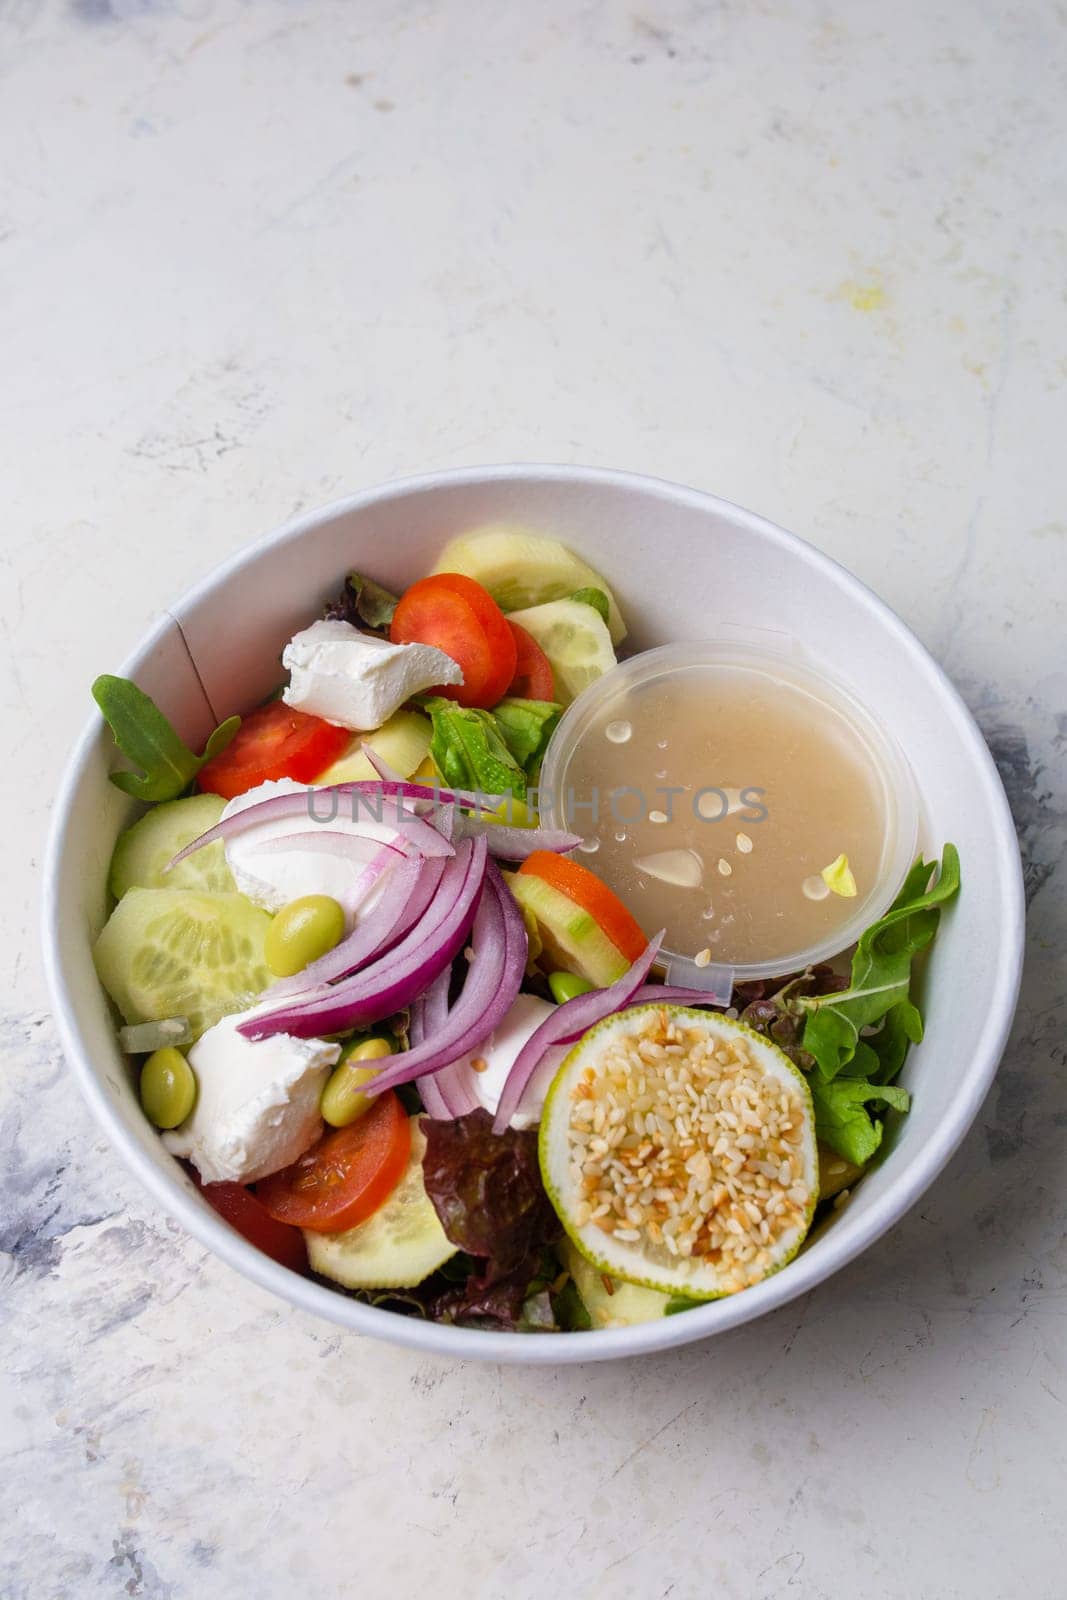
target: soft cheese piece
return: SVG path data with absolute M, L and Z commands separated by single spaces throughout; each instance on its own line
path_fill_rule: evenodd
M 270 780 L 228 802 L 222 814 L 224 819 L 262 801 L 284 794 L 305 794 L 308 798 L 307 808 L 282 818 L 261 823 L 225 841 L 226 860 L 239 891 L 265 910 L 277 911 L 294 899 L 317 894 L 333 897 L 345 908 L 347 926 L 351 926 L 355 907 L 363 915 L 387 888 L 390 874 L 384 873 L 366 895 L 359 890 L 366 863 L 359 857 L 317 847 L 326 832 L 355 832 L 351 810 L 340 804 L 333 808 L 328 797 L 291 779 Z M 361 815 L 357 832 L 367 840 L 367 854 L 372 853 L 375 838 L 384 844 L 395 839 L 395 827 Z M 284 837 L 293 841 L 291 850 L 263 847 Z M 309 848 L 301 849 L 300 837 L 309 835 Z
M 483 1106 L 495 1115 L 510 1070 L 523 1045 L 539 1025 L 559 1008 L 535 996 L 520 993 L 501 1025 L 473 1057 L 474 1061 L 485 1062 L 484 1070 L 476 1071 L 474 1087 Z M 529 1082 L 519 1107 L 511 1119 L 511 1126 L 521 1129 L 537 1125 L 548 1089 L 569 1047 L 556 1047 L 548 1051 Z
M 229 1182 L 252 1183 L 291 1164 L 317 1140 L 323 1129 L 318 1103 L 326 1079 L 341 1050 L 337 1043 L 279 1035 L 254 1042 L 243 1037 L 236 1028 L 254 1012 L 244 1012 L 226 1017 L 203 1034 L 187 1054 L 197 1078 L 197 1100 L 191 1116 L 178 1128 L 162 1135 L 166 1148 L 176 1156 L 191 1160 L 205 1183 Z
M 461 667 L 442 651 L 424 644 L 394 644 L 363 632 L 341 620 L 320 620 L 294 636 L 283 652 L 283 663 L 292 676 L 283 698 L 288 705 L 354 731 L 369 731 L 379 728 L 409 697 L 437 686 L 463 683 Z

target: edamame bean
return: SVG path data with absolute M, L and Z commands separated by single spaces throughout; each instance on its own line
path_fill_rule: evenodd
M 550 974 L 548 981 L 551 992 L 556 1002 L 560 1004 L 590 992 L 595 988 L 593 984 L 578 975 L 564 971 L 557 971 Z
M 336 946 L 344 935 L 345 921 L 343 909 L 337 900 L 325 895 L 311 895 L 296 899 L 279 910 L 266 933 L 264 948 L 266 963 L 277 977 L 288 977 L 296 974 Z
M 197 1094 L 196 1076 L 182 1052 L 175 1047 L 164 1047 L 153 1052 L 143 1064 L 140 1081 L 140 1100 L 145 1113 L 153 1124 L 160 1129 L 173 1129 L 186 1120 L 193 1110 Z
M 346 1049 L 326 1084 L 320 1100 L 320 1111 L 325 1121 L 334 1127 L 348 1126 L 364 1114 L 371 1104 L 371 1098 L 362 1092 L 362 1087 L 381 1069 L 365 1063 L 383 1060 L 394 1052 L 390 1044 L 385 1038 L 375 1036 L 355 1042 Z

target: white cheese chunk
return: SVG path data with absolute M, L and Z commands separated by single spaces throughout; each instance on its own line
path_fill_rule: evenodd
M 308 797 L 308 805 L 285 817 L 263 822 L 224 842 L 226 860 L 239 891 L 265 910 L 276 911 L 296 898 L 319 893 L 336 899 L 346 911 L 346 924 L 350 930 L 357 901 L 360 914 L 369 909 L 387 888 L 390 874 L 384 873 L 368 896 L 361 895 L 359 886 L 366 862 L 335 850 L 321 848 L 321 836 L 335 832 L 360 833 L 372 849 L 375 838 L 385 843 L 395 838 L 395 828 L 361 812 L 357 831 L 353 823 L 352 808 L 338 801 L 335 808 L 330 796 L 287 778 L 264 783 L 229 801 L 221 814 L 225 819 L 254 804 L 283 794 L 302 794 Z M 320 847 L 300 848 L 301 835 L 320 836 Z M 292 849 L 263 848 L 269 841 L 291 838 Z
M 206 1031 L 187 1053 L 197 1079 L 197 1100 L 191 1116 L 176 1130 L 161 1135 L 166 1148 L 176 1156 L 191 1160 L 204 1182 L 254 1182 L 291 1164 L 316 1141 L 324 1129 L 318 1105 L 324 1083 L 341 1050 L 339 1044 L 281 1035 L 253 1042 L 237 1032 L 238 1024 L 255 1014 L 255 1010 L 228 1016 Z
M 378 729 L 411 696 L 436 686 L 461 684 L 464 676 L 458 664 L 442 651 L 424 644 L 396 644 L 362 632 L 344 621 L 320 620 L 294 636 L 283 652 L 282 661 L 292 678 L 282 697 L 288 705 L 354 731 L 366 731 Z
M 535 996 L 520 993 L 499 1028 L 472 1058 L 486 1062 L 486 1070 L 474 1073 L 474 1086 L 482 1105 L 495 1116 L 510 1070 L 523 1045 L 538 1026 L 556 1011 L 557 1007 Z M 510 1124 L 514 1128 L 528 1128 L 539 1123 L 547 1091 L 569 1047 L 551 1047 L 533 1075 Z

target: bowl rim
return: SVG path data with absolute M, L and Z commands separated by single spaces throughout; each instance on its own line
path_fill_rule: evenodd
M 719 515 L 775 545 L 795 551 L 877 617 L 937 686 L 982 778 L 974 798 L 988 808 L 998 841 L 997 859 L 989 864 L 1007 914 L 1000 930 L 1002 954 L 988 998 L 987 1026 L 980 1047 L 965 1065 L 950 1112 L 893 1184 L 851 1227 L 846 1218 L 826 1237 L 822 1251 L 796 1257 L 786 1270 L 739 1294 L 673 1317 L 634 1326 L 533 1337 L 433 1323 L 374 1308 L 280 1266 L 245 1241 L 129 1136 L 97 1073 L 64 977 L 58 885 L 77 791 L 102 729 L 99 716 L 91 716 L 66 763 L 55 798 L 43 874 L 42 940 L 44 969 L 61 1046 L 88 1107 L 130 1168 L 167 1214 L 235 1270 L 296 1307 L 347 1328 L 431 1355 L 530 1365 L 560 1365 L 619 1358 L 671 1349 L 738 1327 L 808 1292 L 860 1255 L 907 1213 L 946 1165 L 974 1121 L 997 1069 L 1012 1024 L 1021 979 L 1025 921 L 1022 869 L 1012 816 L 993 758 L 966 704 L 946 673 L 896 613 L 864 583 L 826 553 L 769 520 L 718 496 L 646 474 L 563 464 L 518 462 L 430 471 L 377 484 L 299 514 L 222 561 L 165 609 L 118 671 L 133 677 L 186 609 L 273 549 L 353 511 L 440 487 L 525 482 L 619 488 Z

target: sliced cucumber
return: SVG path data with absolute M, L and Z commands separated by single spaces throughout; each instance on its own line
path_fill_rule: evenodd
M 361 746 L 367 743 L 383 761 L 406 779 L 410 778 L 427 758 L 433 728 L 428 718 L 418 712 L 399 710 L 374 733 L 356 735 L 347 751 L 314 780 L 315 786 L 376 779 L 378 775 Z
M 384 1205 L 363 1223 L 338 1234 L 304 1232 L 312 1270 L 351 1289 L 414 1288 L 458 1252 L 447 1238 L 424 1186 L 422 1160 L 426 1142 L 417 1117 L 411 1119 L 411 1153 L 406 1171 Z
M 187 889 L 213 893 L 235 893 L 235 884 L 225 860 L 223 843 L 218 841 L 193 854 L 169 872 L 163 872 L 168 862 L 184 847 L 219 821 L 226 802 L 220 796 L 206 793 L 157 805 L 120 836 L 113 852 L 109 875 L 109 889 L 118 900 L 132 887 L 156 889 Z
M 240 894 L 203 894 L 192 891 L 133 887 L 123 896 L 96 942 L 94 958 L 101 982 L 128 1024 L 186 1017 L 194 1040 L 223 1016 L 245 1008 L 273 979 L 264 959 L 264 940 L 272 919 Z
M 509 886 L 525 916 L 535 918 L 546 966 L 556 970 L 562 969 L 584 978 L 595 987 L 606 987 L 620 978 L 629 970 L 630 963 L 605 934 L 593 917 L 568 897 L 532 873 L 509 876 Z
M 811 1095 L 804 1075 L 775 1044 L 733 1018 L 670 1005 L 642 1005 L 618 1013 L 588 1031 L 566 1056 L 546 1096 L 538 1138 L 544 1186 L 575 1248 L 597 1271 L 664 1294 L 701 1302 L 744 1290 L 779 1269 L 794 1257 L 808 1231 L 818 1196 L 818 1162 Z M 611 1142 L 590 1136 L 605 1125 L 605 1111 L 611 1118 Z
M 548 658 L 553 670 L 556 702 L 567 705 L 586 687 L 616 665 L 616 658 L 609 629 L 594 606 L 572 599 L 561 599 L 511 613 L 510 619 L 531 634 Z
M 600 1271 L 579 1252 L 569 1238 L 559 1248 L 560 1258 L 571 1274 L 594 1329 L 632 1325 L 660 1319 L 665 1316 L 672 1297 L 656 1290 L 625 1282 Z
M 829 1146 L 820 1140 L 818 1144 L 819 1176 L 819 1199 L 826 1200 L 854 1185 L 863 1174 L 864 1168 L 848 1161 L 841 1157 Z
M 606 595 L 609 607 L 611 640 L 617 645 L 626 637 L 626 629 L 616 602 L 604 578 L 559 541 L 534 535 L 517 528 L 503 526 L 481 530 L 455 538 L 444 548 L 433 571 L 462 573 L 483 585 L 506 613 L 560 599 L 581 589 L 596 588 Z

